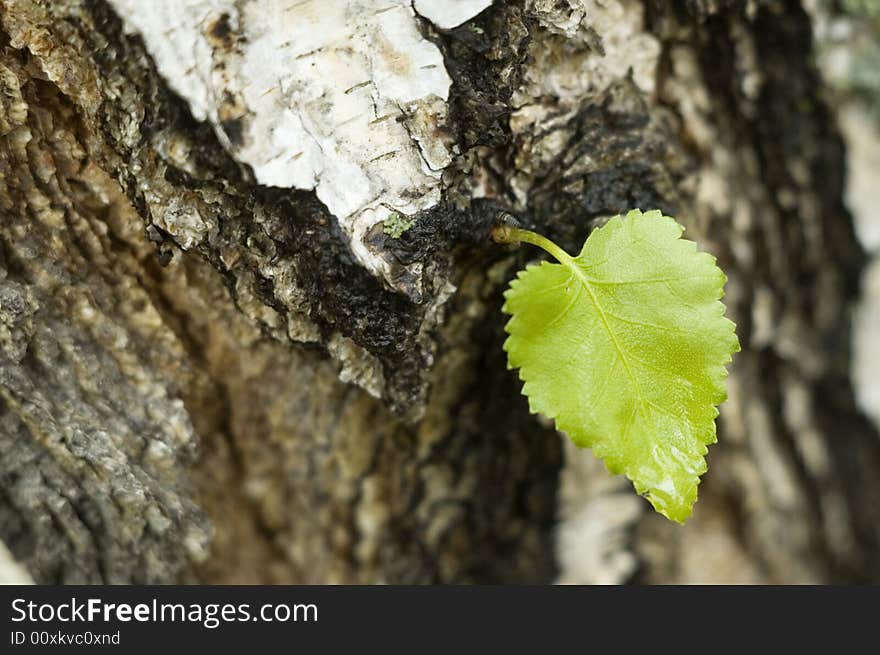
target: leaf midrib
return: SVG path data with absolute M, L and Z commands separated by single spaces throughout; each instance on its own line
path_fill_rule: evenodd
M 599 315 L 601 321 L 615 348 L 634 387 L 635 395 L 638 400 L 638 409 L 643 409 L 644 399 L 638 382 L 631 369 L 625 353 L 618 341 L 602 307 L 599 302 L 592 288 L 590 281 L 580 269 L 574 258 L 560 249 L 558 253 L 553 253 L 562 265 L 566 266 L 579 281 L 586 290 L 591 301 Z

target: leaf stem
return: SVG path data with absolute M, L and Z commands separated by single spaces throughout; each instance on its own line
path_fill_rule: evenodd
M 501 225 L 494 227 L 491 233 L 491 238 L 498 243 L 517 243 L 524 242 L 541 248 L 551 255 L 562 264 L 567 264 L 572 261 L 572 257 L 558 246 L 554 243 L 545 237 L 532 231 L 513 227 L 506 225 Z

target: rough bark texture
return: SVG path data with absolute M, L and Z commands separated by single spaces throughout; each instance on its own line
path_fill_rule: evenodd
M 310 191 L 260 187 L 163 81 L 139 37 L 123 33 L 120 20 L 103 0 L 46 2 L 3 0 L 0 14 L 0 539 L 37 582 L 330 582 L 721 581 L 804 582 L 880 580 L 880 437 L 855 409 L 849 379 L 849 303 L 855 297 L 863 258 L 842 200 L 843 148 L 812 60 L 810 19 L 798 2 L 500 2 L 453 30 L 421 29 L 441 49 L 452 81 L 448 129 L 459 153 L 444 173 L 444 198 L 397 239 L 375 228 L 371 244 L 419 279 L 409 294 L 390 289 L 357 262 L 336 220 Z M 665 522 L 584 452 L 576 452 L 528 410 L 504 358 L 500 292 L 515 269 L 533 255 L 490 245 L 485 235 L 504 210 L 573 251 L 600 218 L 632 207 L 659 208 L 680 218 L 703 248 L 715 253 L 729 277 L 728 306 L 744 347 L 731 369 L 730 390 L 695 516 L 684 528 Z

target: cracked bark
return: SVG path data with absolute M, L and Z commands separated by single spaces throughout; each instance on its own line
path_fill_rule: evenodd
M 312 582 L 737 581 L 857 581 L 880 577 L 880 438 L 854 407 L 849 379 L 848 303 L 855 298 L 862 258 L 842 199 L 842 146 L 811 59 L 810 21 L 797 2 L 621 3 L 623 12 L 645 12 L 640 29 L 659 49 L 650 69 L 602 69 L 575 93 L 540 89 L 555 62 L 612 53 L 615 35 L 597 28 L 576 38 L 560 26 L 572 8 L 539 2 L 497 4 L 455 30 L 422 29 L 441 48 L 452 80 L 448 126 L 460 152 L 444 174 L 444 199 L 395 240 L 375 226 L 367 242 L 400 265 L 401 276 L 418 271 L 419 294 L 394 292 L 358 264 L 337 222 L 311 192 L 260 187 L 163 81 L 140 38 L 126 34 L 106 2 L 4 0 L 0 5 L 0 519 L 0 539 L 37 582 Z M 574 250 L 599 218 L 631 207 L 658 208 L 677 216 L 729 274 L 728 303 L 742 341 L 695 516 L 684 529 L 665 523 L 584 453 L 568 449 L 549 426 L 529 415 L 514 374 L 505 370 L 500 292 L 511 273 L 531 255 L 490 245 L 485 235 L 503 210 Z

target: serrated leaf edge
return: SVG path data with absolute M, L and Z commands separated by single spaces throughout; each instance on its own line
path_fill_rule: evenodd
M 735 323 L 726 317 L 726 308 L 722 301 L 727 277 L 721 270 L 721 282 L 716 298 L 711 302 L 715 317 L 722 318 L 732 338 L 731 347 L 722 364 L 710 368 L 710 372 L 716 374 L 721 382 L 720 388 L 713 389 L 713 410 L 714 416 L 710 433 L 698 439 L 698 452 L 701 457 L 700 468 L 692 495 L 685 496 L 688 505 L 691 509 L 698 498 L 698 489 L 702 476 L 707 470 L 706 458 L 709 445 L 717 443 L 717 430 L 714 419 L 719 416 L 718 405 L 726 401 L 728 397 L 725 381 L 729 375 L 727 365 L 731 363 L 733 353 L 739 352 L 741 347 L 735 331 Z M 558 424 L 558 413 L 545 404 L 539 395 L 529 395 L 526 390 L 529 384 L 529 367 L 514 365 L 511 361 L 509 345 L 513 336 L 509 327 L 513 319 L 513 314 L 508 308 L 508 303 L 506 299 L 501 311 L 511 316 L 503 328 L 508 335 L 502 347 L 508 355 L 508 370 L 519 369 L 518 377 L 523 384 L 522 393 L 527 397 L 530 413 L 541 414 L 557 423 L 557 429 L 568 434 L 564 426 Z M 678 229 L 678 235 L 670 241 L 685 244 L 694 254 L 703 255 L 711 261 L 711 265 L 720 271 L 716 256 L 699 250 L 696 242 L 682 238 L 685 230 L 674 218 L 666 216 L 657 210 L 643 213 L 638 210 L 631 210 L 625 217 L 618 215 L 612 218 L 597 230 L 609 226 L 613 221 L 622 222 L 627 219 L 641 217 L 661 218 L 672 221 Z M 576 439 L 569 437 L 578 448 L 590 448 L 611 474 L 618 475 L 623 474 L 633 485 L 639 495 L 645 495 L 649 490 L 623 471 L 614 469 L 606 460 L 604 449 L 591 443 L 579 443 Z M 562 262 L 555 263 L 544 260 L 537 264 L 529 264 L 518 272 L 503 295 L 505 300 L 531 268 L 548 266 L 561 266 L 571 268 Z M 692 509 L 680 518 L 671 516 L 666 512 L 658 509 L 664 516 L 681 524 L 692 514 Z M 588 237 L 578 256 L 583 254 L 589 241 Z M 574 267 L 574 258 L 568 255 Z M 598 304 L 593 300 L 594 306 L 599 309 Z M 612 331 L 606 326 L 610 336 Z

